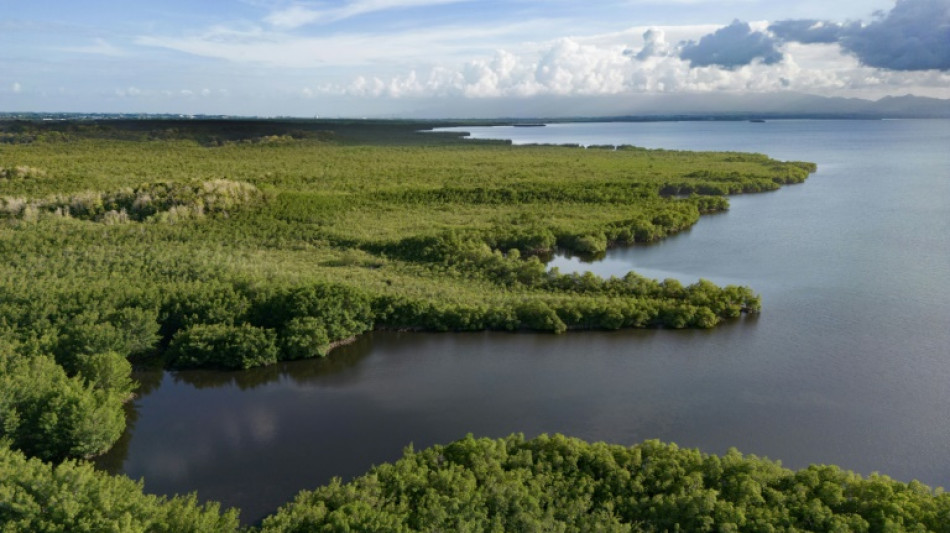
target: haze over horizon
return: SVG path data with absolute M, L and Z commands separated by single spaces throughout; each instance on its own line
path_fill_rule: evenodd
M 767 107 L 783 99 L 808 105 L 807 95 L 872 99 L 908 94 L 950 100 L 950 0 L 866 0 L 773 2 L 762 0 L 616 0 L 580 3 L 563 0 L 337 0 L 331 1 L 253 0 L 141 3 L 100 0 L 84 2 L 0 0 L 0 112 L 182 113 L 275 116 L 473 116 L 627 114 L 663 106 L 673 113 L 701 101 L 705 107 L 735 106 L 737 101 Z

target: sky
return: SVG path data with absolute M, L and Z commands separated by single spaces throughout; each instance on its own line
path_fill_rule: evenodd
M 907 94 L 950 99 L 950 0 L 530 0 L 30 0 L 0 0 L 0 111 L 164 113 L 321 117 L 402 116 L 505 116 L 635 112 L 653 102 L 781 97 L 796 94 L 874 99 Z

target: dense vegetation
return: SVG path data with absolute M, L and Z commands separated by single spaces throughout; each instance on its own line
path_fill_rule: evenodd
M 634 273 L 611 279 L 548 270 L 541 258 L 555 251 L 596 256 L 611 246 L 653 242 L 693 226 L 702 214 L 726 210 L 725 194 L 765 191 L 805 180 L 815 167 L 808 163 L 782 163 L 758 154 L 681 152 L 622 147 L 530 146 L 460 141 L 457 136 L 415 132 L 425 124 L 342 122 L 172 122 L 34 123 L 0 122 L 0 445 L 51 462 L 96 455 L 108 450 L 125 428 L 122 404 L 134 394 L 130 362 L 152 359 L 174 368 L 205 366 L 244 369 L 283 360 L 326 355 L 333 346 L 376 327 L 441 331 L 611 329 L 630 327 L 709 327 L 760 308 L 759 298 L 749 288 L 642 278 Z
M 795 472 L 781 467 L 778 463 L 732 451 L 720 457 L 653 441 L 630 447 L 582 441 L 559 436 L 530 439 L 512 436 L 499 440 L 469 438 L 417 452 L 409 448 L 398 462 L 373 467 L 367 474 L 345 484 L 338 479 L 313 491 L 306 491 L 265 520 L 259 529 L 264 532 L 359 531 L 400 532 L 423 531 L 767 531 L 950 532 L 950 494 L 934 491 L 918 482 L 902 483 L 877 474 L 865 478 L 833 466 L 812 466 Z M 94 471 L 88 464 L 67 461 L 55 467 L 0 447 L 0 530 L 7 532 L 82 532 L 115 531 L 222 532 L 238 530 L 236 511 L 222 512 L 216 504 L 198 505 L 194 496 L 166 499 L 143 494 L 140 483 Z
M 47 533 L 60 532 L 79 533 L 118 532 L 183 533 L 188 532 L 215 533 L 238 530 L 237 511 L 231 510 L 221 513 L 218 504 L 199 505 L 194 495 L 169 499 L 143 494 L 141 483 L 134 482 L 125 477 L 114 477 L 95 470 L 89 464 L 70 460 L 55 466 L 33 459 L 28 459 L 21 453 L 0 446 L 0 532 Z
M 337 480 L 314 491 L 300 493 L 295 501 L 264 521 L 263 532 L 354 531 L 563 531 L 567 532 L 612 531 L 950 531 L 950 494 L 936 493 L 918 482 L 904 484 L 876 474 L 866 479 L 833 466 L 814 466 L 795 472 L 770 461 L 732 451 L 721 457 L 651 441 L 632 447 L 585 442 L 560 436 L 543 436 L 527 441 L 519 435 L 497 440 L 468 438 L 415 453 L 411 448 L 394 464 L 383 464 L 346 485 Z

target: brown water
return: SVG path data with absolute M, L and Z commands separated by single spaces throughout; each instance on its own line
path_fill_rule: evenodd
M 237 373 L 199 371 L 143 374 L 144 392 L 130 407 L 130 429 L 115 450 L 98 462 L 103 469 L 145 479 L 146 490 L 158 493 L 198 491 L 200 497 L 243 508 L 242 519 L 253 523 L 301 490 L 325 483 L 333 476 L 351 478 L 374 464 L 395 459 L 410 441 L 418 448 L 463 437 L 559 432 L 587 439 L 629 444 L 653 437 L 719 454 L 732 446 L 797 467 L 830 462 L 865 474 L 876 470 L 899 479 L 950 487 L 950 228 L 950 121 L 773 121 L 765 124 L 723 123 L 580 124 L 484 130 L 475 133 L 531 142 L 627 143 L 650 147 L 758 151 L 780 158 L 816 161 L 820 170 L 805 183 L 770 193 L 733 198 L 730 212 L 703 218 L 692 230 L 657 245 L 611 251 L 605 260 L 591 265 L 560 257 L 554 262 L 561 270 L 590 269 L 607 276 L 634 269 L 651 276 L 748 284 L 763 294 L 762 316 L 733 322 L 711 331 L 625 331 L 545 335 L 490 333 L 466 334 L 372 334 L 334 352 L 328 360 L 308 361 Z

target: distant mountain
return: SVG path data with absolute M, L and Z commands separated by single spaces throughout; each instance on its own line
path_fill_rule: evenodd
M 881 114 L 910 116 L 921 117 L 936 117 L 945 118 L 950 117 L 950 100 L 919 97 L 909 95 L 897 97 L 885 97 L 873 103 L 874 109 Z
M 762 94 L 738 94 L 706 93 L 589 97 L 565 97 L 547 96 L 518 99 L 486 99 L 459 101 L 417 102 L 415 108 L 402 116 L 433 118 L 534 118 L 541 117 L 559 119 L 583 117 L 594 118 L 610 117 L 627 119 L 636 118 L 680 118 L 684 119 L 715 118 L 950 118 L 950 100 L 914 96 L 886 97 L 876 101 L 856 98 L 829 97 L 789 92 Z

